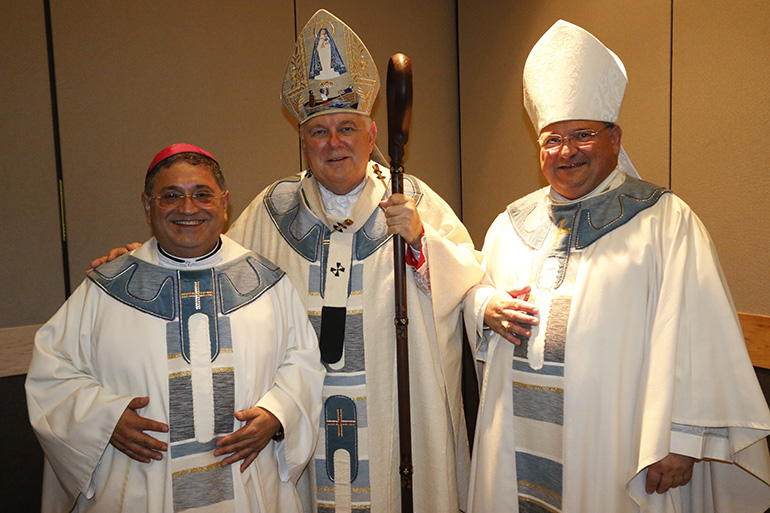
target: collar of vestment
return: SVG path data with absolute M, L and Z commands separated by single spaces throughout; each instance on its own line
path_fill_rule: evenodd
M 272 287 L 284 275 L 283 271 L 268 260 L 252 252 L 247 252 L 218 266 L 189 270 L 164 266 L 139 258 L 157 254 L 154 237 L 140 249 L 100 266 L 89 274 L 88 278 L 114 299 L 143 312 L 170 321 L 177 318 L 183 301 L 190 298 L 198 304 L 203 296 L 213 298 L 216 311 L 220 314 L 226 315 L 254 301 Z M 204 282 L 210 284 L 210 288 L 200 285 Z M 228 239 L 225 244 L 236 244 Z M 193 286 L 191 290 L 186 290 L 187 285 Z
M 197 257 L 189 258 L 178 257 L 164 250 L 158 242 L 154 239 L 157 252 L 157 263 L 162 266 L 166 267 L 186 269 L 190 269 L 212 267 L 221 264 L 224 258 L 222 248 L 224 244 L 220 235 L 214 248 L 206 254 Z
M 558 226 L 561 233 L 570 235 L 566 247 L 577 250 L 584 249 L 612 231 L 622 226 L 644 210 L 655 205 L 662 195 L 671 192 L 667 188 L 621 174 L 622 182 L 618 184 L 611 179 L 604 181 L 596 190 L 582 198 L 575 200 L 560 202 L 553 201 L 549 196 L 550 188 L 546 187 L 514 202 L 507 209 L 510 220 L 519 236 L 533 249 L 540 249 L 548 236 L 551 226 Z
M 352 209 L 358 200 L 367 182 L 366 174 L 362 180 L 353 190 L 345 194 L 337 194 L 327 189 L 319 182 L 318 185 L 324 209 L 327 213 L 336 216 L 345 218 L 349 217 Z
M 347 217 L 333 216 L 324 208 L 319 185 L 311 170 L 307 170 L 273 184 L 264 196 L 264 204 L 271 219 L 285 241 L 299 254 L 308 261 L 315 262 L 321 257 L 323 241 L 332 233 L 354 233 L 355 258 L 362 260 L 372 254 L 390 238 L 383 210 L 378 204 L 390 195 L 390 173 L 388 169 L 370 160 L 361 192 Z M 423 194 L 419 182 L 407 174 L 404 178 L 404 193 L 419 203 Z
M 360 193 L 357 200 L 350 210 L 349 217 L 345 218 L 330 214 L 324 207 L 320 189 L 320 185 L 312 171 L 306 172 L 301 181 L 302 193 L 311 210 L 322 223 L 332 231 L 342 233 L 353 233 L 359 230 L 379 206 L 379 202 L 387 195 L 387 189 L 384 180 L 379 180 L 373 177 L 375 170 L 379 171 L 379 165 L 375 164 L 370 161 L 367 166 L 367 170 L 363 182 L 363 188 Z M 336 195 L 344 197 L 346 195 Z

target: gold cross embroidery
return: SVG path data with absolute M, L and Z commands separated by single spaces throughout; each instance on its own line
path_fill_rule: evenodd
M 378 164 L 375 163 L 373 166 L 373 171 L 375 175 L 381 182 L 386 189 L 388 189 L 387 183 L 386 183 L 384 175 L 380 169 L 379 168 Z
M 341 232 L 346 229 L 350 226 L 354 224 L 354 223 L 355 222 L 348 218 L 343 221 L 344 222 L 334 224 L 333 229 L 337 232 Z
M 558 244 L 559 238 L 561 235 L 565 235 L 570 233 L 572 229 L 568 228 L 566 230 L 563 226 L 565 221 L 563 218 L 560 222 L 559 227 L 554 233 L 553 239 L 553 247 L 556 247 Z
M 195 309 L 200 311 L 201 307 L 201 297 L 213 297 L 213 291 L 200 292 L 200 282 L 195 280 L 194 285 L 194 292 L 181 293 L 181 296 L 183 299 L 193 297 L 195 298 Z
M 327 419 L 327 424 L 330 425 L 337 426 L 338 432 L 338 437 L 343 437 L 343 427 L 347 425 L 350 426 L 355 426 L 356 424 L 354 420 L 342 420 L 342 409 L 337 409 L 337 420 Z

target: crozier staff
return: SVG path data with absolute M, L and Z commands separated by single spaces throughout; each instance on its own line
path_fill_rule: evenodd
M 393 235 L 394 275 L 396 341 L 398 392 L 400 455 L 401 497 L 401 513 L 409 513 L 413 512 L 412 479 L 413 470 L 412 461 L 409 371 L 408 348 L 408 322 L 406 288 L 406 273 L 405 244 L 400 235 Z M 408 139 L 412 102 L 412 80 L 411 63 L 404 54 L 396 54 L 389 59 L 387 74 L 388 126 L 388 152 L 391 160 L 392 188 L 393 194 L 403 194 L 403 167 L 404 147 Z

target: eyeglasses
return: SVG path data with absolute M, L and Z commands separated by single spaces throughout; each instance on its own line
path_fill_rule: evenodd
M 611 126 L 606 126 L 599 130 L 577 130 L 566 136 L 562 136 L 557 134 L 545 134 L 538 139 L 541 149 L 547 151 L 554 151 L 559 149 L 570 139 L 575 147 L 584 147 L 590 144 L 596 140 L 597 135 L 603 131 L 614 127 L 615 125 Z
M 183 194 L 172 192 L 168 192 L 159 196 L 149 196 L 150 199 L 157 200 L 160 207 L 165 208 L 179 207 L 183 205 L 188 196 L 197 206 L 206 207 L 210 205 L 216 201 L 225 197 L 227 193 L 217 196 L 209 191 L 201 191 L 190 194 Z

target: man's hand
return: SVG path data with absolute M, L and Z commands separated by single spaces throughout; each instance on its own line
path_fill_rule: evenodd
M 136 242 L 127 244 L 125 247 L 112 248 L 106 256 L 103 256 L 94 260 L 90 264 L 90 269 L 86 272 L 88 273 L 97 267 L 107 262 L 113 261 L 120 256 L 140 247 L 143 244 Z
M 531 330 L 525 326 L 539 324 L 538 314 L 540 310 L 534 305 L 522 299 L 515 299 L 519 296 L 529 293 L 532 288 L 528 285 L 520 289 L 516 289 L 506 292 L 498 292 L 489 300 L 484 313 L 484 322 L 487 326 L 507 340 L 517 346 L 521 344 L 521 340 L 516 335 L 526 338 L 531 336 Z
M 137 397 L 132 399 L 120 418 L 109 441 L 114 447 L 136 461 L 148 463 L 152 460 L 161 460 L 163 456 L 160 451 L 167 452 L 167 444 L 156 439 L 144 433 L 144 431 L 168 432 L 169 428 L 166 424 L 142 417 L 137 414 L 136 410 L 146 407 L 149 402 L 149 397 Z
M 418 212 L 414 200 L 402 194 L 393 194 L 385 201 L 380 202 L 380 206 L 385 210 L 386 221 L 388 226 L 388 233 L 400 235 L 406 242 L 416 250 L 421 251 L 422 223 Z
M 267 445 L 271 439 L 281 429 L 281 423 L 272 413 L 262 407 L 255 407 L 235 412 L 236 419 L 247 424 L 235 432 L 217 441 L 218 448 L 213 452 L 215 456 L 233 453 L 221 462 L 222 467 L 243 459 L 240 469 L 243 473 L 259 454 Z
M 659 495 L 667 492 L 670 488 L 674 488 L 685 485 L 689 482 L 692 477 L 695 459 L 687 456 L 671 453 L 664 458 L 648 467 L 645 490 L 649 495 L 656 491 Z

